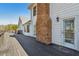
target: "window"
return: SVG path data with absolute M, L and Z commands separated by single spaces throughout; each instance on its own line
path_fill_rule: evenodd
M 37 15 L 36 14 L 36 5 L 33 9 L 33 16 Z
M 73 45 L 74 41 L 74 19 L 70 19 L 72 20 L 66 20 L 64 21 L 65 23 L 65 27 L 64 25 L 65 29 L 65 42 L 72 43 Z

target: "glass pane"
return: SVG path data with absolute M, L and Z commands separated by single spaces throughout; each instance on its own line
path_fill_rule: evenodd
M 37 15 L 36 14 L 36 5 L 33 9 L 33 16 Z
M 73 45 L 74 41 L 74 20 L 65 20 L 65 35 L 64 33 L 65 37 L 65 42 L 72 43 Z

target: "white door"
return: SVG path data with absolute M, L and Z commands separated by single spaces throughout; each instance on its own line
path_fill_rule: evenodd
M 64 41 L 63 45 L 66 47 L 74 49 L 75 47 L 75 37 L 74 33 L 75 35 L 74 28 L 75 28 L 74 25 L 75 18 L 67 18 L 69 19 L 64 19 L 63 22 L 64 27 L 63 25 L 64 32 L 63 35 L 64 33 L 63 37 L 64 36 L 63 42 Z

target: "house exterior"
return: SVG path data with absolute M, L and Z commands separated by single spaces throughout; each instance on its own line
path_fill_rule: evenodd
M 36 37 L 36 21 L 37 17 L 36 12 L 36 7 L 35 6 L 38 4 L 33 4 L 29 6 L 30 11 L 31 10 L 31 34 L 34 36 L 32 37 Z M 32 8 L 30 7 L 34 7 L 34 10 Z M 33 14 L 33 12 L 34 12 L 34 13 Z M 30 8 L 31 8 L 31 9 L 30 9 Z
M 23 23 L 24 25 L 28 20 L 26 17 L 22 16 L 19 17 L 18 26 L 18 30 L 21 30 L 23 34 L 25 31 Z
M 51 21 L 49 15 L 50 14 L 49 11 L 49 4 L 44 4 L 40 3 L 38 4 L 31 4 L 29 7 L 29 8 L 31 11 L 31 18 L 33 26 L 32 25 L 33 30 L 32 30 L 35 35 L 36 35 L 37 41 L 41 42 L 45 44 L 51 44 L 52 40 L 51 42 L 51 31 L 52 33 L 51 28 Z
M 33 26 L 33 30 L 32 30 L 34 33 L 34 29 L 36 29 L 36 33 L 35 31 L 36 35 L 37 41 L 39 41 L 46 44 L 50 44 L 52 43 L 67 47 L 73 49 L 78 50 L 79 52 L 79 4 L 77 3 L 66 3 L 68 4 L 62 3 L 49 3 L 51 4 L 45 3 L 39 3 L 35 4 L 31 4 L 29 7 L 29 8 L 31 11 L 31 17 L 33 25 L 32 28 Z M 34 27 L 35 24 L 35 28 Z
M 27 22 L 23 24 L 24 28 L 24 33 L 22 34 L 29 36 L 33 36 L 32 32 L 31 31 L 32 27 L 31 29 L 31 20 L 28 20 Z
M 18 32 L 20 29 L 20 32 L 23 32 L 21 33 L 27 36 L 30 36 L 35 37 L 32 32 L 32 27 L 31 20 L 30 20 L 27 18 L 23 16 L 21 16 L 19 17 L 18 26 Z
M 50 4 L 50 16 L 52 20 L 52 30 L 53 36 L 52 34 L 53 39 L 52 37 L 52 43 L 53 43 L 64 46 L 70 48 L 74 49 L 79 51 L 79 35 L 78 37 L 79 33 L 79 22 L 78 24 L 79 20 L 79 10 L 78 12 L 79 8 L 79 4 L 75 3 L 73 4 L 69 3 L 71 4 L 65 4 L 61 3 L 63 4 L 59 3 L 61 4 Z M 57 17 L 59 20 L 60 21 L 57 21 Z
M 31 20 L 27 21 L 27 22 L 23 24 L 24 28 L 24 32 L 25 32 L 29 33 L 30 31 L 29 32 L 30 28 Z

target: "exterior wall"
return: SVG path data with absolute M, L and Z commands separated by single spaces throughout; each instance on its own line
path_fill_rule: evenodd
M 24 27 L 24 32 L 29 33 L 30 33 L 30 23 L 25 24 L 23 25 Z M 28 30 L 27 26 L 29 25 L 29 32 L 28 32 L 27 28 Z
M 31 10 L 31 26 L 29 27 L 33 28 L 31 30 L 31 34 L 35 37 L 36 37 L 36 33 L 35 28 L 36 30 L 35 25 L 36 27 L 36 22 L 37 16 L 33 16 L 33 9 L 36 5 L 37 7 L 37 4 L 34 4 Z
M 33 27 L 33 23 L 31 21 L 30 28 L 30 32 L 33 37 L 34 35 L 32 34 L 34 34 L 33 30 L 34 32 Z
M 21 29 L 24 34 L 24 26 L 22 25 Z
M 24 24 L 24 32 L 27 32 L 27 24 Z
M 24 32 L 24 28 L 21 17 L 19 17 L 18 26 L 18 30 L 22 30 L 23 34 Z
M 21 23 L 19 26 L 19 30 L 23 30 L 23 25 Z
M 30 27 L 28 28 L 30 28 L 30 32 L 24 32 L 24 35 L 29 36 L 36 37 L 34 36 L 32 30 L 33 32 L 32 27 L 32 25 L 30 23 Z
M 52 38 L 52 43 L 59 44 L 59 45 L 63 45 L 64 47 L 63 39 L 64 41 L 63 36 L 63 18 L 71 17 L 75 17 L 75 47 L 71 49 L 74 49 L 79 50 L 79 45 L 78 47 L 79 43 L 78 40 L 79 42 L 79 36 L 78 38 L 79 32 L 79 4 L 75 3 L 77 4 L 73 3 L 74 4 L 67 4 L 69 3 L 65 4 L 61 3 L 62 4 L 58 3 L 56 4 L 50 4 L 50 16 L 52 20 L 52 35 L 53 33 Z M 56 17 L 58 16 L 59 18 L 59 22 L 56 21 Z
M 27 36 L 32 36 L 33 37 L 32 29 L 32 25 L 30 21 L 29 23 L 25 23 L 24 26 L 25 27 L 24 32 L 23 34 Z M 27 32 L 27 25 L 29 25 L 29 32 Z M 26 30 L 26 31 L 25 32 L 25 30 Z
M 49 15 L 49 4 L 47 3 L 38 3 L 37 6 L 37 15 L 36 28 L 36 32 L 37 40 L 41 42 L 46 44 L 50 44 L 51 42 L 51 21 Z
M 22 30 L 24 34 L 24 26 L 21 24 L 19 24 L 19 26 L 18 30 Z

